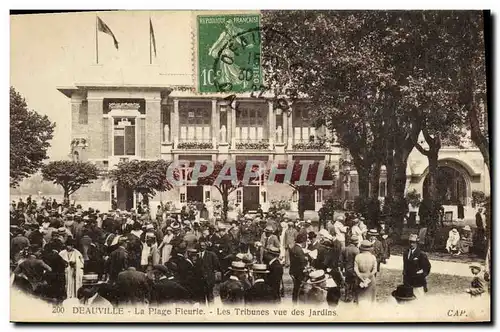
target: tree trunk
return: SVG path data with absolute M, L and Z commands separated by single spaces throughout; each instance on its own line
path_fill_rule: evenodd
M 380 185 L 381 161 L 379 160 L 377 161 L 376 161 L 372 168 L 370 181 L 371 183 L 370 197 L 373 199 L 378 199 L 379 195 Z
M 407 175 L 406 176 L 407 161 L 409 154 L 408 150 L 400 149 L 395 150 L 394 159 L 392 190 L 392 196 L 389 209 L 391 218 L 390 219 L 391 224 L 398 230 L 402 231 L 404 224 L 404 220 L 405 216 L 408 211 L 408 207 L 406 203 L 405 194 Z
M 228 201 L 229 192 L 227 188 L 224 186 L 221 191 L 222 201 L 222 215 L 221 217 L 223 222 L 225 222 L 227 221 L 228 209 L 229 202 Z
M 63 205 L 63 206 L 67 206 L 66 207 L 70 205 L 70 199 L 69 190 L 65 188 L 64 188 Z
M 380 215 L 380 205 L 379 198 L 380 180 L 381 164 L 382 164 L 381 160 L 377 160 L 373 166 L 371 173 L 370 183 L 371 183 L 370 197 L 368 205 L 367 217 L 369 223 L 371 227 L 375 227 L 378 224 Z

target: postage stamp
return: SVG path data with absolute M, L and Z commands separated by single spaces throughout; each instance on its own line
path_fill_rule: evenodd
M 255 86 L 259 87 L 262 81 L 262 71 L 260 61 L 261 44 L 260 27 L 260 15 L 231 15 L 197 16 L 198 38 L 198 91 L 202 93 L 219 92 L 230 92 L 241 93 L 255 90 Z
M 150 11 L 11 15 L 10 132 L 10 156 L 10 319 L 14 322 L 225 322 L 337 323 L 342 322 L 490 322 L 492 286 L 492 217 L 488 112 L 490 97 L 486 80 L 489 13 L 481 11 L 352 11 L 265 10 L 259 11 Z

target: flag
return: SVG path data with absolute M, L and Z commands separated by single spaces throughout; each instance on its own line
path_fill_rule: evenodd
M 154 52 L 155 58 L 157 54 L 156 47 L 156 43 L 155 38 L 154 31 L 152 23 L 151 18 L 149 19 L 150 23 L 150 41 L 152 44 Z
M 113 38 L 115 48 L 118 49 L 118 42 L 114 34 L 108 26 L 103 22 L 101 18 L 97 17 L 97 29 L 100 31 L 109 35 Z

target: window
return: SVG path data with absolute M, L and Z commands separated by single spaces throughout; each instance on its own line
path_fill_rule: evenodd
M 180 203 L 185 203 L 186 201 L 186 194 L 184 193 L 180 193 Z
M 267 135 L 266 131 L 267 125 L 267 111 L 263 108 L 261 104 L 253 104 L 248 105 L 240 104 L 240 105 L 236 114 L 236 124 L 235 137 L 237 141 L 244 142 L 258 142 L 267 139 Z
M 182 141 L 211 142 L 211 104 L 206 102 L 201 103 L 197 102 L 180 102 L 179 111 L 180 135 L 180 140 Z
M 210 201 L 211 197 L 211 192 L 210 190 L 206 190 L 205 193 L 205 201 Z
M 241 204 L 242 202 L 242 192 L 241 190 L 237 190 L 236 193 L 236 202 L 237 204 Z
M 79 124 L 82 124 L 87 125 L 88 123 L 88 103 L 86 100 L 82 102 L 79 108 L 78 121 Z
M 292 195 L 292 201 L 294 202 L 298 202 L 298 191 L 295 190 Z
M 386 181 L 381 181 L 379 187 L 379 197 L 385 197 L 386 195 L 386 190 L 387 188 L 386 189 L 387 184 L 386 186 Z
M 322 193 L 322 189 L 317 189 L 316 192 L 316 202 L 319 203 L 323 201 Z
M 316 129 L 313 125 L 312 121 L 310 118 L 307 108 L 299 107 L 294 109 L 293 117 L 294 137 L 295 142 L 314 142 L 316 135 Z
M 135 145 L 136 138 L 135 123 L 135 118 L 114 118 L 113 136 L 114 136 L 114 156 L 127 155 L 135 155 L 136 146 Z

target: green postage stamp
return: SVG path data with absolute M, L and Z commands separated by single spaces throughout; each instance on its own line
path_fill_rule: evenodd
M 231 92 L 238 93 L 258 90 L 262 82 L 262 75 L 260 59 L 261 48 L 260 15 L 256 14 L 252 15 L 214 15 L 197 17 L 198 35 L 198 78 L 198 92 L 204 93 L 225 92 Z

